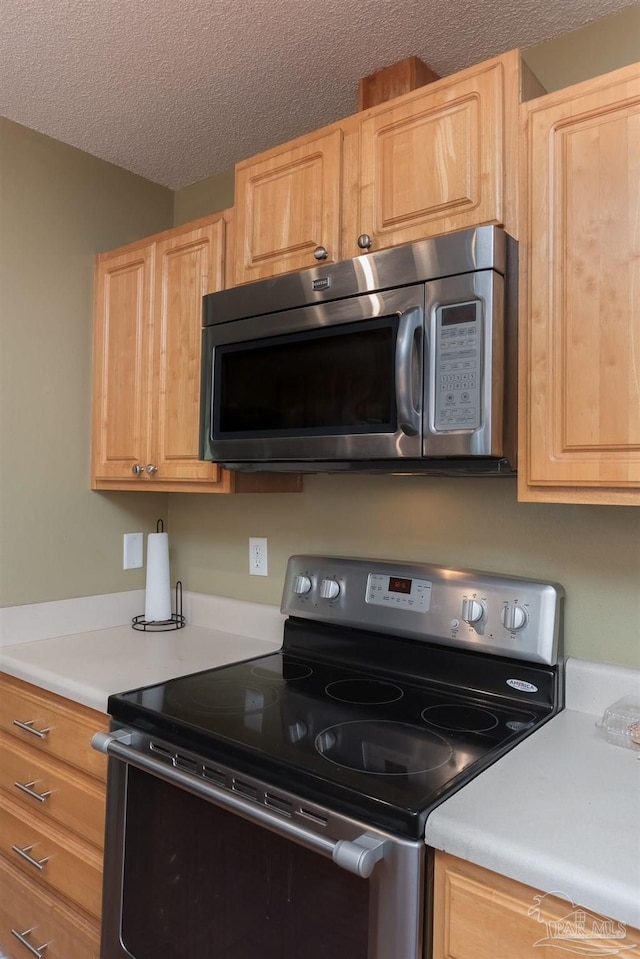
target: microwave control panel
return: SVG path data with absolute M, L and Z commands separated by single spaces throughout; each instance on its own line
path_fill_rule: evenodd
M 464 430 L 474 430 L 479 428 L 481 423 L 480 407 L 482 371 L 481 363 L 482 347 L 481 301 L 476 300 L 440 306 L 436 312 L 435 397 L 435 427 L 437 431 Z

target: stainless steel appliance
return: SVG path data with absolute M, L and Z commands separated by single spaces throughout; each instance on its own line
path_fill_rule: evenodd
M 426 565 L 297 555 L 289 560 L 282 607 L 287 614 L 281 651 L 109 697 L 113 731 L 94 736 L 94 745 L 109 754 L 104 886 L 102 959 L 194 959 L 327 959 L 421 959 L 430 955 L 431 852 L 423 843 L 426 818 L 437 805 L 556 713 L 563 705 L 563 663 L 560 651 L 563 590 L 556 585 Z
M 516 461 L 516 245 L 499 227 L 483 226 L 204 296 L 200 457 L 243 470 L 435 472 L 513 474 Z

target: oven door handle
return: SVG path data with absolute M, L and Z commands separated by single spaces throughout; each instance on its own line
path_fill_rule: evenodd
M 421 431 L 421 400 L 416 391 L 416 386 L 422 383 L 422 338 L 424 327 L 423 309 L 417 305 L 400 314 L 396 343 L 395 372 L 397 414 L 399 427 L 406 436 L 417 436 Z
M 183 787 L 188 791 L 240 815 L 250 821 L 273 831 L 333 860 L 337 865 L 362 878 L 369 878 L 377 862 L 383 859 L 389 847 L 389 842 L 372 833 L 365 832 L 354 840 L 333 840 L 317 834 L 310 830 L 240 796 L 219 787 L 210 781 L 202 779 L 140 752 L 129 744 L 132 740 L 132 734 L 123 730 L 115 730 L 111 733 L 97 732 L 92 739 L 93 748 L 151 774 L 168 783 Z

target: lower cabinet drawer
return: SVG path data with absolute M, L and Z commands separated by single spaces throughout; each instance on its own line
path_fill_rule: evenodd
M 32 959 L 40 955 L 45 959 L 99 959 L 99 925 L 77 914 L 56 897 L 36 887 L 23 876 L 21 872 L 0 857 L 0 947 L 10 959 Z
M 27 878 L 53 892 L 62 894 L 97 918 L 101 915 L 102 858 L 96 849 L 77 841 L 70 835 L 52 826 L 19 807 L 0 794 L 0 854 L 24 873 Z
M 64 826 L 99 848 L 103 845 L 105 798 L 106 793 L 104 784 L 85 776 L 79 771 L 41 755 L 38 751 L 17 742 L 11 737 L 0 732 L 0 788 L 21 807 Z

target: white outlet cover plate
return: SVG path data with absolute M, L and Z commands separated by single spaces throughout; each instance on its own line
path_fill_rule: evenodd
M 125 533 L 123 539 L 123 570 L 143 568 L 143 532 Z
M 267 538 L 263 537 L 250 537 L 249 542 L 249 571 L 251 575 L 268 576 Z

